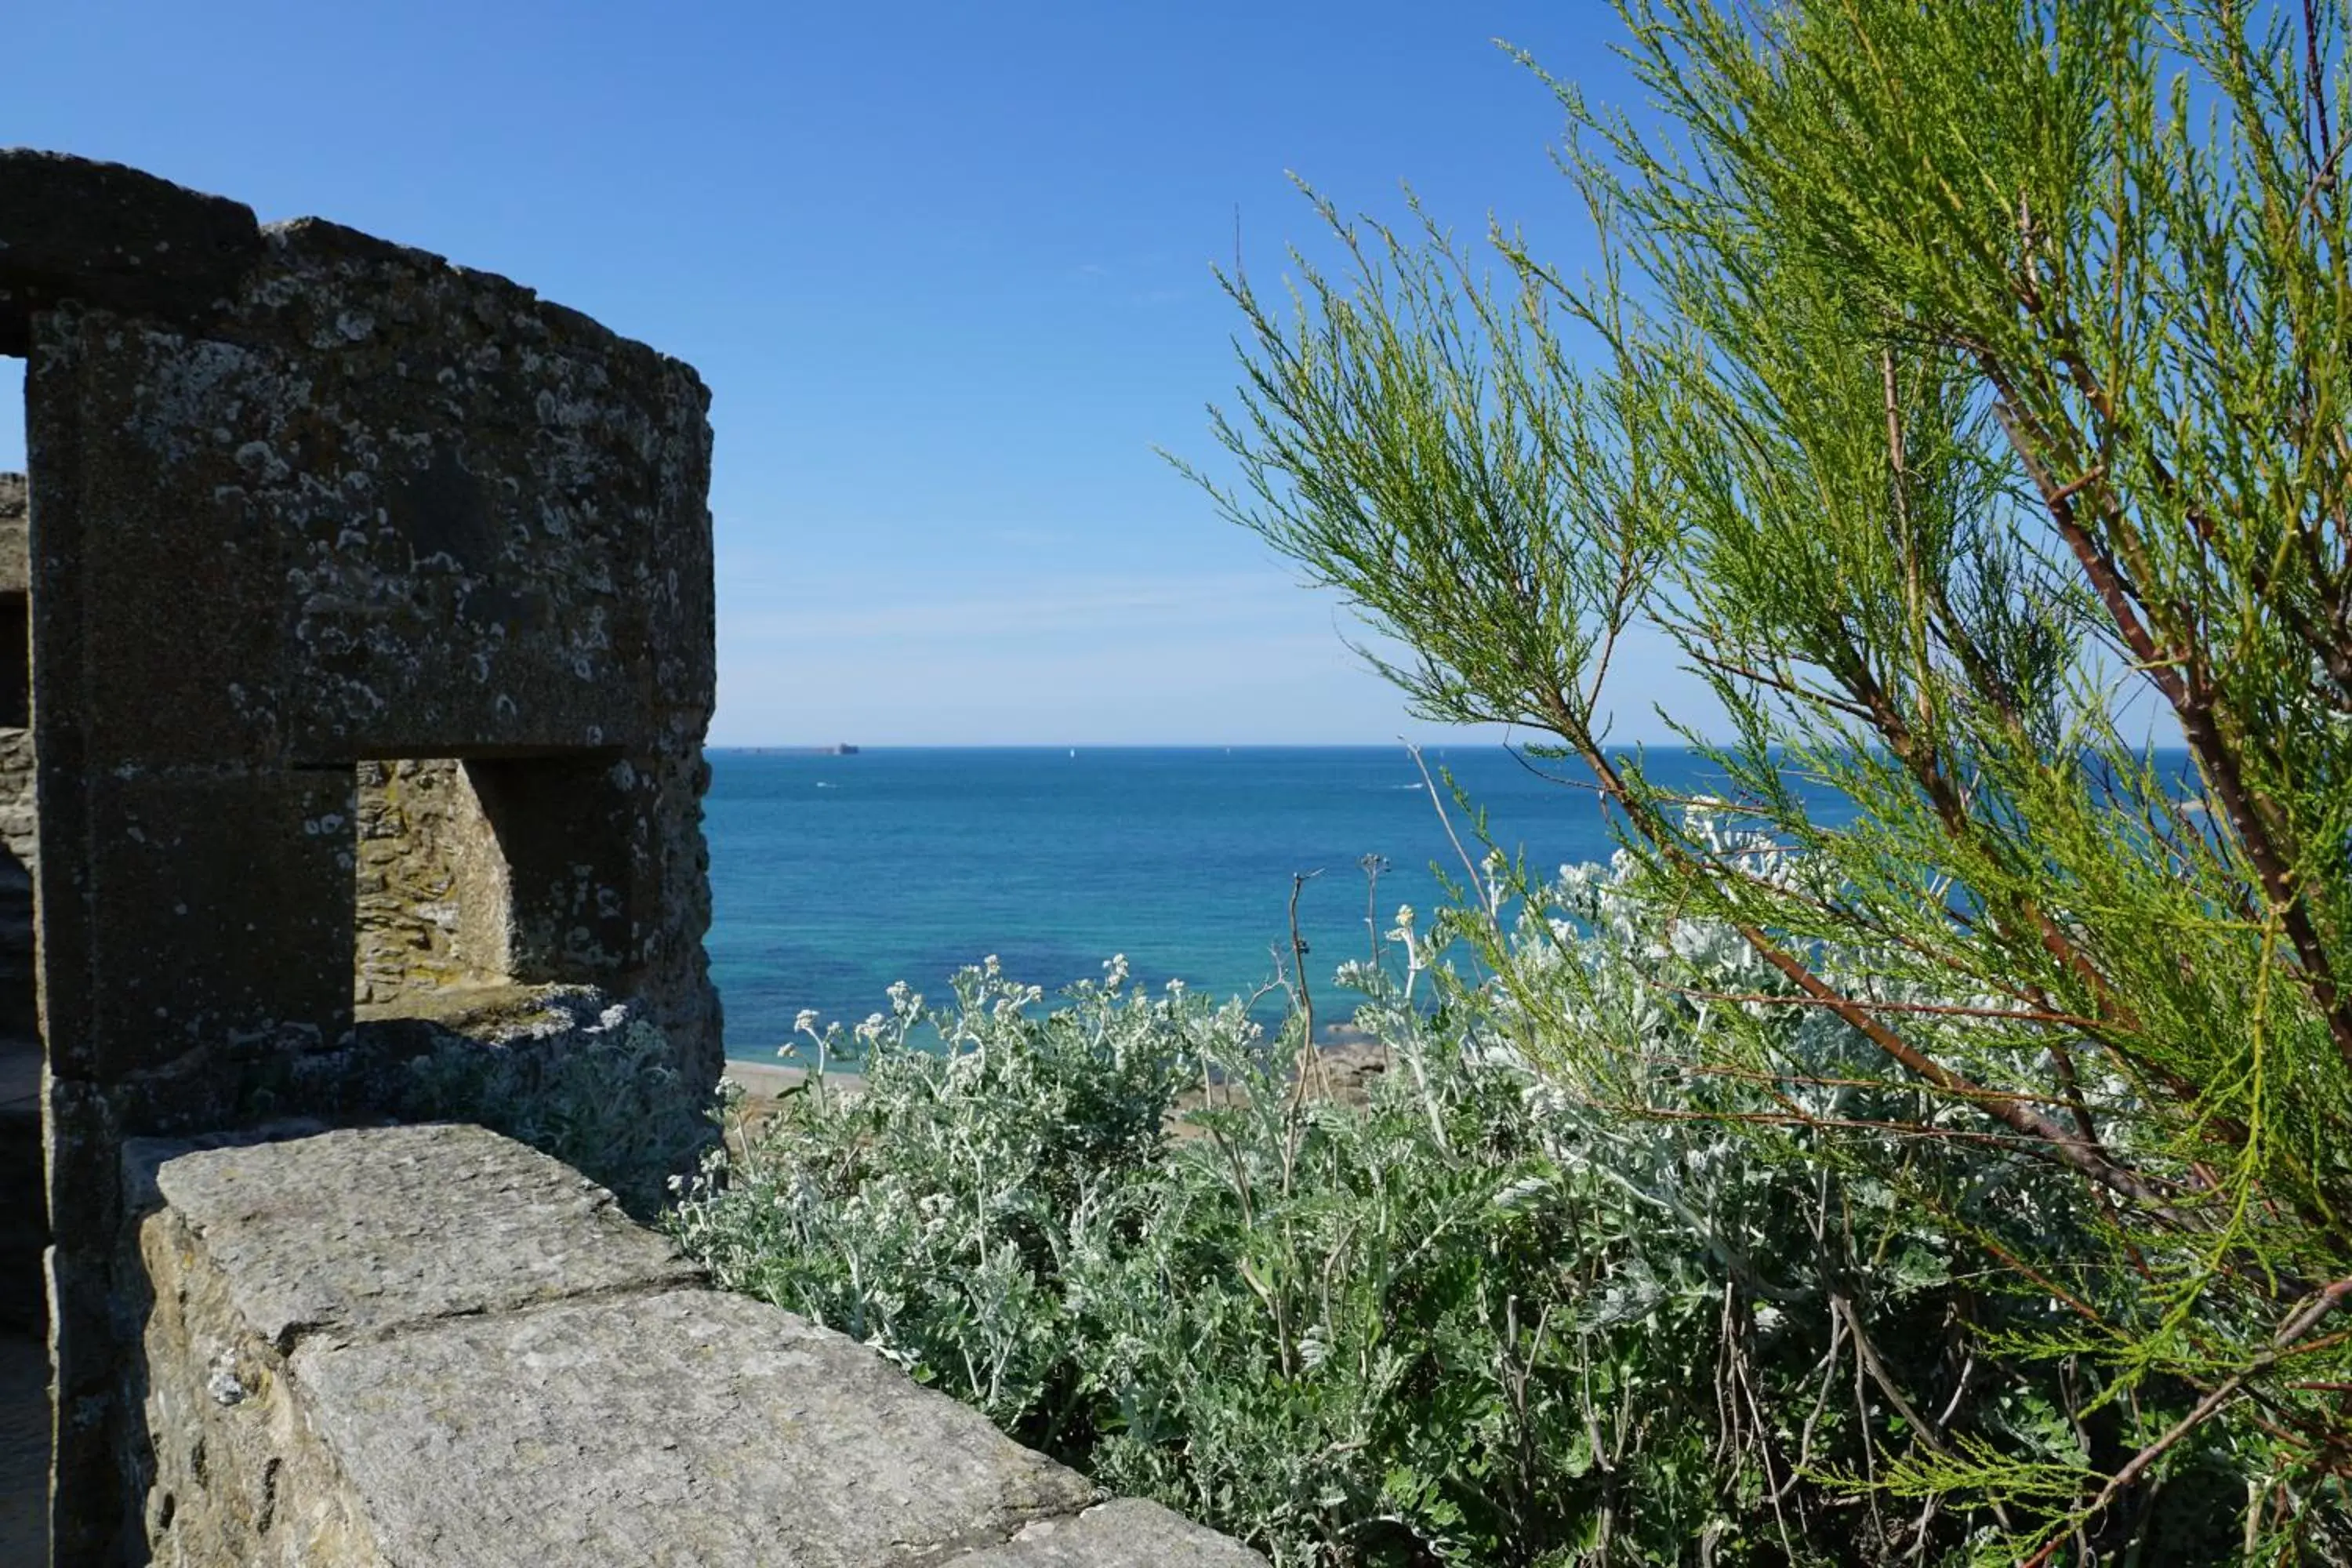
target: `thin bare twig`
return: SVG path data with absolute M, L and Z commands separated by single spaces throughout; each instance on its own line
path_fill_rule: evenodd
M 1473 886 L 1480 893 L 1483 908 L 1494 908 L 1494 900 L 1482 875 L 1468 855 L 1444 808 L 1420 748 L 1409 742 L 1403 742 L 1421 775 L 1424 787 L 1449 840 L 1462 862 Z

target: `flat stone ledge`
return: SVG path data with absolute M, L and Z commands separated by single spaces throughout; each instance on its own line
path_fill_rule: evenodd
M 437 1124 L 333 1132 L 289 1141 L 185 1152 L 167 1144 L 134 1144 L 130 1157 L 155 1162 L 153 1185 L 226 1279 L 246 1329 L 283 1352 L 306 1333 L 362 1339 L 419 1322 L 607 1291 L 698 1280 L 699 1274 L 667 1239 L 627 1220 L 607 1191 L 552 1159 L 477 1126 Z
M 1005 1543 L 947 1560 L 942 1568 L 1265 1568 L 1265 1559 L 1227 1538 L 1207 1530 L 1159 1505 L 1139 1500 L 1122 1498 L 1071 1517 L 1041 1521 L 1026 1526 Z
M 1151 1503 L 1100 1502 L 1085 1478 L 1007 1439 L 976 1412 L 913 1381 L 855 1341 L 762 1303 L 699 1287 L 666 1240 L 627 1222 L 602 1190 L 556 1162 L 476 1127 L 375 1128 L 176 1153 L 145 1145 L 162 1209 L 139 1222 L 156 1301 L 147 1332 L 150 1436 L 159 1467 L 147 1493 L 149 1544 L 159 1563 L 303 1564 L 305 1568 L 509 1568 L 514 1564 L 733 1568 L 1264 1568 L 1256 1555 Z
M 375 1344 L 296 1353 L 290 1375 L 308 1394 L 313 1423 L 373 1515 L 387 1560 L 494 1568 L 522 1563 L 851 1568 L 944 1558 L 971 1544 L 1003 1542 L 1035 1521 L 1084 1509 L 1093 1495 L 1083 1478 L 1009 1441 L 973 1410 L 919 1387 L 856 1342 L 743 1297 L 689 1289 L 543 1308 L 518 1315 L 455 1321 Z

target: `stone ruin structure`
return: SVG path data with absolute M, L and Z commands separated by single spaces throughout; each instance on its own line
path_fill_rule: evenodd
M 142 1294 L 120 1252 L 125 1141 L 307 1112 L 341 1118 L 369 1109 L 362 1017 L 477 1007 L 508 986 L 571 983 L 627 998 L 667 1032 L 683 1084 L 708 1093 L 721 1062 L 717 1005 L 701 944 L 709 909 L 698 804 L 714 689 L 709 395 L 692 370 L 507 281 L 314 219 L 262 227 L 247 208 L 127 169 L 38 153 L 0 152 L 0 353 L 25 356 L 30 529 L 23 479 L 0 485 L 0 837 L 37 893 L 38 941 L 11 867 L 0 875 L 0 1036 L 47 1042 L 47 1163 L 58 1408 L 55 1500 L 59 1561 L 96 1560 L 139 1502 L 116 1494 L 140 1413 L 122 1408 L 127 1305 Z
M 1256 1557 L 1148 1503 L 1114 1502 L 846 1340 L 763 1305 L 720 1294 L 578 1172 L 475 1125 L 417 1125 L 404 1065 L 420 1050 L 563 1051 L 625 1016 L 659 1027 L 656 1083 L 689 1116 L 710 1098 L 723 1057 L 702 942 L 710 911 L 699 805 L 715 682 L 708 393 L 692 370 L 508 281 L 312 218 L 263 226 L 247 207 L 113 164 L 0 149 L 0 354 L 24 358 L 29 476 L 0 479 L 0 1336 L 45 1321 L 54 1376 L 49 1545 L 57 1564 L 951 1563 L 971 1568 L 1160 1563 L 1236 1568 Z

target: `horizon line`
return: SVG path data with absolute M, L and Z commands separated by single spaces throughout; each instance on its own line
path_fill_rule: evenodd
M 875 752 L 918 751 L 1308 751 L 1413 749 L 1427 751 L 1483 748 L 1515 749 L 1554 743 L 1541 740 L 1463 738 L 1459 739 L 1316 742 L 1087 742 L 1083 741 L 824 742 L 704 742 L 705 752 L 738 752 L 813 755 L 839 755 L 842 744 L 853 747 L 852 754 Z M 1626 741 L 1606 748 L 1610 750 L 1688 751 L 1702 746 L 1730 746 L 1730 741 Z M 2185 743 L 2147 746 L 2151 755 L 2187 752 Z
M 1406 742 L 1391 739 L 1381 741 L 1296 742 L 1222 742 L 1191 741 L 1144 742 L 1027 741 L 1007 742 L 705 742 L 705 751 L 754 751 L 812 753 L 834 752 L 842 743 L 855 746 L 857 752 L 929 750 L 1350 750 L 1419 747 L 1425 750 L 1452 746 L 1500 746 L 1522 742 L 1482 739 Z

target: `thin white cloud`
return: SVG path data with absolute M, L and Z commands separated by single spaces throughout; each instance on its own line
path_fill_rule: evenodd
M 1287 615 L 1324 619 L 1315 602 L 1279 576 L 1220 574 L 1191 578 L 1067 578 L 1045 586 L 1033 583 L 991 583 L 970 586 L 881 579 L 857 589 L 803 588 L 787 604 L 763 595 L 757 607 L 722 606 L 721 641 L 745 645 L 874 641 L 904 642 L 1190 629 L 1205 633 Z
M 1200 638 L 1163 633 L 1096 640 L 1081 657 L 979 639 L 947 651 L 933 645 L 811 643 L 800 648 L 764 649 L 722 661 L 721 707 L 713 739 L 720 744 L 839 737 L 870 744 L 1046 744 L 1377 741 L 1395 732 L 1403 721 L 1397 695 L 1358 668 L 1332 638 L 1308 629 Z
M 1281 568 L 1184 574 L 1103 572 L 1050 578 L 940 561 L 845 573 L 837 560 L 822 577 L 802 577 L 786 590 L 781 562 L 723 576 L 719 625 L 722 703 L 712 738 L 724 745 L 846 739 L 867 744 L 1370 742 L 1435 731 L 1406 713 L 1402 696 L 1361 663 L 1347 641 L 1380 643 L 1330 593 L 1305 590 Z M 1719 734 L 1719 710 L 1664 639 L 1637 634 L 1621 651 L 1608 702 L 1617 742 L 1670 740 L 1657 710 Z

